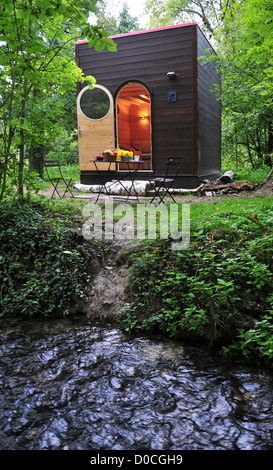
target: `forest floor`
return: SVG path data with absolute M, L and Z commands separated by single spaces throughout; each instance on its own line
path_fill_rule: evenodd
M 199 193 L 180 194 L 175 194 L 175 201 L 183 203 L 191 203 L 204 202 L 209 200 L 212 201 L 215 196 L 235 197 L 250 197 L 254 196 L 267 197 L 273 195 L 273 179 L 269 179 L 266 183 L 262 183 L 255 186 L 248 183 L 250 189 L 239 189 L 233 186 L 240 183 L 222 185 L 221 190 L 215 185 L 205 185 L 203 189 Z M 97 198 L 97 193 L 81 193 L 77 190 L 73 190 L 74 195 L 78 198 L 86 199 L 91 201 Z M 40 191 L 39 194 L 49 197 L 52 197 L 54 189 L 52 185 L 50 187 Z M 124 200 L 124 196 L 118 196 L 114 195 L 115 200 Z M 64 188 L 60 187 L 60 194 L 63 195 Z M 68 192 L 64 198 L 70 198 L 71 196 Z M 147 196 L 139 199 L 148 200 Z M 131 200 L 135 200 L 135 196 L 129 199 Z M 103 195 L 102 194 L 100 201 L 101 203 Z M 55 193 L 55 197 L 59 197 Z

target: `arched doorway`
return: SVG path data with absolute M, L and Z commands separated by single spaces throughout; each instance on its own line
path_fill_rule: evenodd
M 143 170 L 152 170 L 152 164 L 151 131 L 151 100 L 149 92 L 142 84 L 135 82 L 129 82 L 122 87 L 117 96 L 116 101 L 116 123 L 117 143 L 120 148 L 128 150 L 131 148 L 135 148 L 135 154 L 141 155 L 141 160 L 144 160 Z

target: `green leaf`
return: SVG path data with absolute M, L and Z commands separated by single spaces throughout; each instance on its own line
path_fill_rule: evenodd
M 48 16 L 50 16 L 55 17 L 56 15 L 57 14 L 55 9 L 50 7 L 51 8 L 49 8 L 45 11 L 45 15 Z

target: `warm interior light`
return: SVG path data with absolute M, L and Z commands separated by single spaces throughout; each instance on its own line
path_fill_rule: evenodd
M 145 114 L 144 116 L 143 114 L 141 117 L 142 120 L 145 120 L 146 118 Z

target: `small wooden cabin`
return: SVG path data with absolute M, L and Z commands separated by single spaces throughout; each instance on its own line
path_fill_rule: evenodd
M 113 36 L 118 52 L 103 51 L 98 53 L 84 41 L 76 42 L 76 62 L 85 75 L 92 75 L 97 79 L 93 91 L 84 85 L 78 85 L 77 113 L 78 117 L 79 151 L 81 184 L 99 184 L 99 176 L 92 161 L 96 155 L 108 148 L 134 149 L 144 162 L 141 166 L 137 179 L 144 180 L 165 174 L 167 156 L 181 155 L 184 159 L 176 187 L 194 188 L 204 179 L 216 178 L 221 172 L 221 104 L 212 91 L 215 84 L 219 84 L 220 78 L 213 63 L 205 64 L 197 58 L 206 55 L 207 49 L 216 54 L 197 23 L 191 23 Z M 120 168 L 114 176 L 117 180 L 124 169 Z M 112 173 L 108 178 L 113 179 Z

